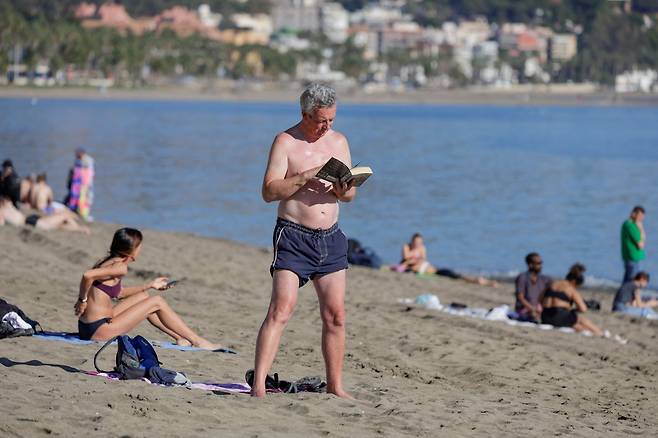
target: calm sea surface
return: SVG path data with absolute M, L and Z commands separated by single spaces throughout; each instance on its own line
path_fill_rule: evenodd
M 341 224 L 346 234 L 375 249 L 386 262 L 397 262 L 402 244 L 416 231 L 424 234 L 431 262 L 465 272 L 508 275 L 525 268 L 523 258 L 528 251 L 538 251 L 544 256 L 546 273 L 561 277 L 572 262 L 583 261 L 595 279 L 618 281 L 622 274 L 618 230 L 634 204 L 645 205 L 648 246 L 645 268 L 658 276 L 658 109 L 639 107 L 529 107 L 390 105 L 340 105 L 335 127 L 349 138 L 354 162 L 371 166 L 376 174 L 362 187 L 354 203 L 342 205 Z M 84 146 L 96 160 L 96 200 L 91 214 L 98 220 L 213 236 L 269 247 L 277 206 L 261 201 L 260 187 L 270 145 L 274 135 L 299 121 L 297 104 L 253 103 L 0 99 L 0 159 L 11 158 L 21 175 L 45 170 L 58 198 L 62 198 L 75 147 Z

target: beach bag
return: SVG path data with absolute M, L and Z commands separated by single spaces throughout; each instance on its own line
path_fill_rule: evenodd
M 382 264 L 381 258 L 371 249 L 367 247 L 363 247 L 358 240 L 350 238 L 348 241 L 348 249 L 347 253 L 348 263 L 355 265 L 369 267 L 379 269 Z
M 585 303 L 588 309 L 588 310 L 595 311 L 600 311 L 601 306 L 599 301 L 598 301 L 594 299 L 588 299 L 590 300 L 585 300 Z
M 115 367 L 113 372 L 117 373 L 122 380 L 147 378 L 152 383 L 167 385 L 186 385 L 191 383 L 183 373 L 170 370 L 160 367 L 161 364 L 153 347 L 145 338 L 139 335 L 133 338 L 126 335 L 120 335 L 106 342 L 94 356 L 94 366 L 98 372 L 107 373 L 112 372 L 101 370 L 97 364 L 98 357 L 105 348 L 116 340 L 118 348 L 116 354 Z
M 18 307 L 9 303 L 0 297 L 0 339 L 4 338 L 22 336 L 29 336 L 35 333 L 44 332 L 39 323 L 39 322 L 30 318 Z M 12 313 L 13 313 L 25 322 L 30 325 L 30 329 L 20 328 L 15 324 L 11 324 L 9 321 L 5 321 L 5 316 Z
M 119 374 L 121 379 L 140 379 L 148 376 L 150 369 L 160 365 L 155 351 L 153 347 L 146 339 L 141 336 L 136 336 L 134 339 L 126 335 L 122 335 L 111 339 L 102 346 L 94 356 L 94 366 L 98 372 L 107 373 L 115 372 Z M 98 358 L 102 351 L 116 340 L 118 348 L 116 354 L 115 367 L 113 371 L 105 371 L 99 368 L 97 362 Z

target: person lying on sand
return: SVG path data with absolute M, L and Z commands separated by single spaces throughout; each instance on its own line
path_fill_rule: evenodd
M 596 336 L 604 336 L 604 332 L 587 318 L 582 315 L 588 309 L 582 297 L 576 288 L 584 283 L 584 273 L 586 269 L 584 265 L 577 263 L 570 268 L 565 280 L 560 280 L 553 283 L 548 291 L 545 292 L 542 298 L 542 303 L 543 309 L 541 315 L 541 319 L 542 323 L 552 325 L 556 327 L 570 327 L 578 331 L 588 331 L 592 333 Z
M 402 251 L 402 260 L 398 266 L 403 270 L 408 272 L 412 272 L 420 274 L 434 274 L 447 277 L 454 279 L 460 279 L 471 283 L 495 287 L 499 286 L 497 282 L 480 276 L 476 277 L 460 274 L 452 270 L 444 268 L 440 269 L 429 263 L 427 259 L 426 249 L 421 233 L 416 233 L 411 236 L 410 242 L 404 245 Z
M 22 212 L 17 209 L 8 198 L 2 197 L 0 200 L 0 224 L 6 223 L 16 226 L 32 226 L 39 229 L 46 230 L 63 230 L 79 232 L 90 234 L 90 229 L 86 226 L 80 224 L 72 213 L 64 211 L 45 215 L 33 214 L 26 217 Z
M 161 296 L 150 296 L 147 291 L 151 289 L 167 290 L 167 277 L 160 277 L 142 286 L 122 287 L 122 277 L 126 275 L 129 263 L 134 262 L 141 251 L 143 238 L 141 231 L 130 228 L 122 228 L 115 232 L 108 255 L 84 273 L 81 280 L 78 299 L 74 306 L 75 314 L 79 317 L 78 324 L 80 340 L 106 340 L 116 336 L 126 334 L 146 319 L 154 326 L 175 339 L 178 344 L 187 346 L 191 345 L 210 350 L 221 348 L 219 344 L 214 344 L 201 337 L 189 328 Z M 113 307 L 111 298 L 118 298 L 120 302 Z

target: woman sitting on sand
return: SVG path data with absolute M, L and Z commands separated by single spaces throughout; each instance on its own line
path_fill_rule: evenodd
M 146 292 L 150 289 L 167 290 L 167 278 L 160 277 L 143 286 L 122 287 L 122 277 L 127 274 L 128 264 L 136 260 L 142 248 L 142 234 L 138 229 L 122 228 L 115 232 L 108 256 L 95 264 L 93 268 L 83 274 L 80 284 L 79 297 L 75 305 L 75 314 L 79 316 L 78 324 L 80 340 L 105 340 L 127 333 L 146 319 L 154 326 L 175 339 L 179 345 L 191 345 L 206 349 L 217 349 L 219 345 L 213 344 L 193 332 L 171 308 L 162 296 L 151 296 Z M 113 307 L 111 298 L 119 298 L 120 302 Z
M 397 270 L 412 272 L 420 274 L 434 274 L 447 277 L 454 279 L 460 279 L 472 283 L 496 287 L 498 282 L 481 277 L 473 277 L 460 274 L 450 269 L 439 269 L 435 267 L 427 261 L 426 247 L 424 245 L 423 239 L 420 233 L 413 234 L 409 243 L 404 245 L 402 251 L 402 260 L 398 266 Z
M 560 280 L 552 283 L 551 288 L 544 293 L 542 300 L 543 309 L 541 315 L 541 319 L 542 323 L 552 325 L 556 327 L 571 327 L 578 331 L 589 331 L 598 336 L 604 336 L 604 332 L 582 314 L 587 311 L 587 306 L 582 297 L 576 288 L 583 284 L 584 280 L 584 273 L 586 269 L 584 265 L 577 263 L 570 268 L 565 280 Z

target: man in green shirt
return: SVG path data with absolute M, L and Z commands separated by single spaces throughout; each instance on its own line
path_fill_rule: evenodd
M 645 211 L 642 206 L 635 206 L 632 211 L 629 218 L 623 224 L 621 230 L 621 248 L 625 271 L 624 276 L 623 283 L 633 280 L 635 276 L 640 270 L 640 262 L 645 259 L 645 245 L 646 237 L 643 222 Z

